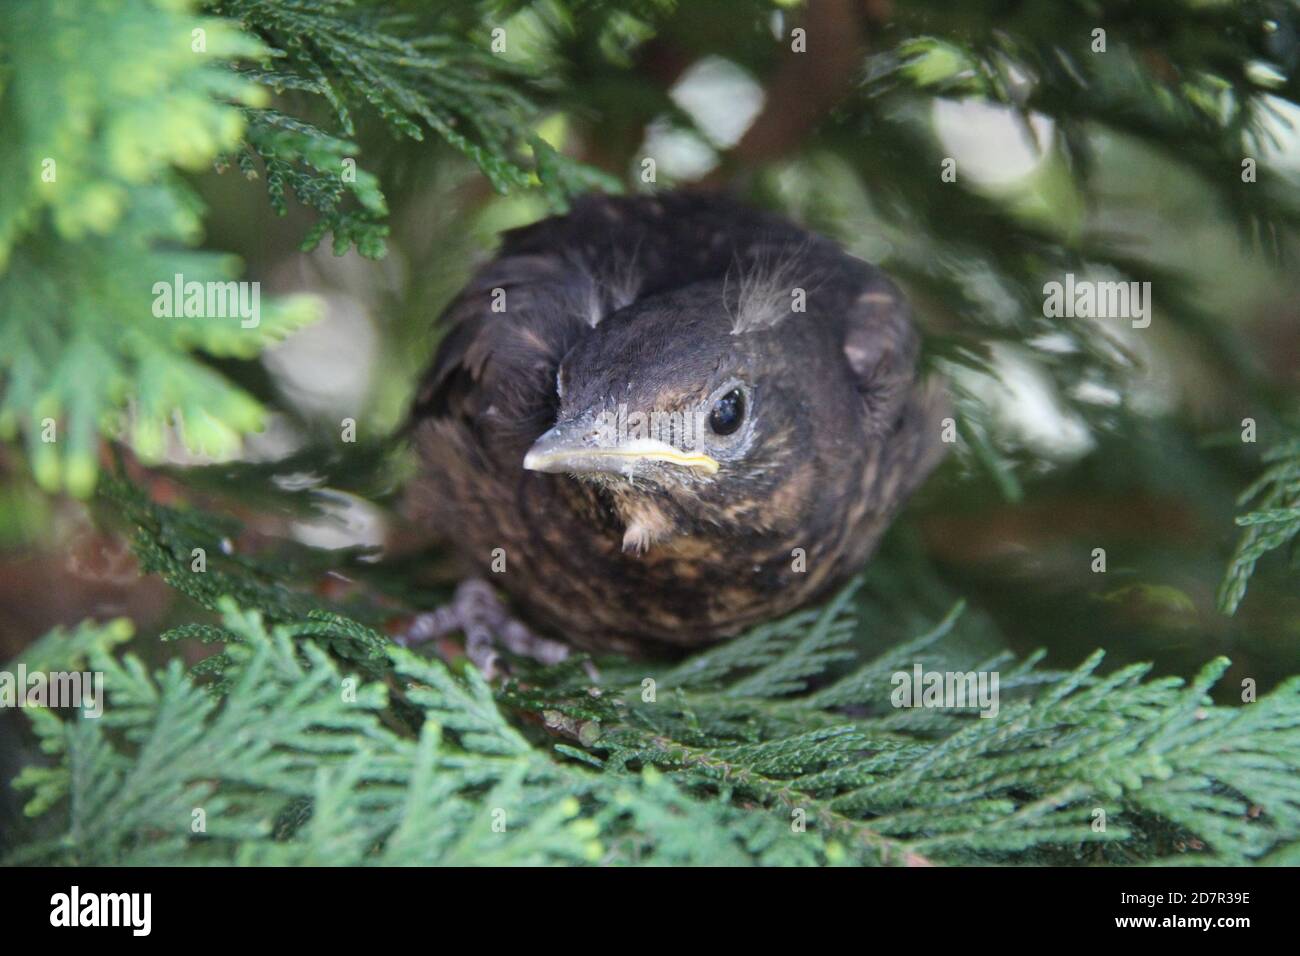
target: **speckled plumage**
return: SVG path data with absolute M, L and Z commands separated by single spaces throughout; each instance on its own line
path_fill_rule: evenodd
M 785 221 L 715 197 L 664 193 L 653 197 L 584 199 L 570 212 L 506 234 L 499 256 L 482 268 L 442 317 L 447 331 L 413 410 L 412 433 L 423 462 L 411 499 L 414 514 L 453 541 L 469 568 L 508 592 L 528 620 L 583 648 L 637 651 L 714 642 L 821 597 L 863 566 L 892 516 L 939 459 L 940 399 L 915 378 L 917 340 L 902 295 L 882 272 Z M 523 469 L 525 454 L 549 428 L 617 407 L 698 414 L 733 384 L 747 400 L 743 427 L 733 436 L 704 435 L 716 474 L 661 461 L 638 462 L 628 473 L 542 473 Z M 495 549 L 504 549 L 506 572 L 488 574 Z

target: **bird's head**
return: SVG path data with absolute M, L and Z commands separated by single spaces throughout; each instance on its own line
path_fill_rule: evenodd
M 526 469 L 572 476 L 603 493 L 624 520 L 624 549 L 641 551 L 678 534 L 779 530 L 797 526 L 820 493 L 829 493 L 854 469 L 860 470 L 865 408 L 842 336 L 830 323 L 785 320 L 738 333 L 736 308 L 723 281 L 705 281 L 643 299 L 605 318 L 562 359 L 557 376 L 558 411 L 554 425 L 534 442 L 523 462 Z

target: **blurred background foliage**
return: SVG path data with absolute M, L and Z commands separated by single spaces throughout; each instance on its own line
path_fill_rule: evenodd
M 891 534 L 872 571 L 876 590 L 925 596 L 928 611 L 961 597 L 980 613 L 980 639 L 1071 668 L 1101 646 L 1110 665 L 1153 660 L 1156 673 L 1189 676 L 1220 653 L 1234 662 L 1217 694 L 1231 702 L 1245 677 L 1267 689 L 1300 670 L 1300 605 L 1290 545 L 1300 528 L 1300 285 L 1293 256 L 1300 213 L 1300 5 L 1292 0 L 967 0 L 824 0 L 802 2 L 277 0 L 11 0 L 0 32 L 0 433 L 0 661 L 55 625 L 127 615 L 144 635 L 209 616 L 139 568 L 120 494 L 104 493 L 104 471 L 118 472 L 160 504 L 188 503 L 234 518 L 228 548 L 382 626 L 385 616 L 436 603 L 450 581 L 437 541 L 400 521 L 400 487 L 412 464 L 394 434 L 438 336 L 434 319 L 506 229 L 564 209 L 570 196 L 589 189 L 721 188 L 827 233 L 900 279 L 926 332 L 926 361 L 952 383 L 961 441 Z M 173 275 L 260 280 L 266 311 L 259 329 L 152 316 L 148 289 Z M 1152 283 L 1152 324 L 1044 316 L 1044 284 L 1065 276 Z M 861 638 L 874 648 L 912 633 L 906 614 Z M 156 659 L 176 647 L 138 639 L 141 654 Z M 40 440 L 45 418 L 63 429 L 57 443 Z M 356 443 L 340 441 L 344 419 L 355 421 Z M 1106 573 L 1093 571 L 1095 548 L 1106 549 Z M 46 158 L 59 164 L 55 182 L 41 178 Z M 207 652 L 196 642 L 180 643 L 191 661 Z

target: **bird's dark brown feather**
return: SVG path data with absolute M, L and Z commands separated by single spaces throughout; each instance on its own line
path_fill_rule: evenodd
M 415 514 L 451 539 L 476 574 L 488 570 L 496 548 L 505 556 L 506 572 L 490 576 L 532 616 L 579 646 L 639 651 L 658 645 L 692 646 L 718 640 L 822 596 L 861 568 L 893 515 L 939 458 L 939 398 L 915 378 L 918 341 L 903 297 L 884 273 L 785 221 L 718 198 L 671 194 L 630 198 L 595 197 L 578 202 L 571 213 L 507 233 L 497 258 L 482 268 L 442 317 L 447 333 L 417 398 L 411 429 L 424 464 L 410 495 Z M 711 481 L 670 485 L 616 479 L 593 481 L 523 470 L 522 457 L 562 410 L 556 379 L 562 367 L 570 378 L 563 401 L 599 404 L 624 397 L 687 405 L 731 367 L 756 384 L 755 455 L 726 465 Z M 783 315 L 770 309 L 796 285 L 806 291 L 807 311 Z M 626 550 L 630 525 L 646 535 L 648 547 Z M 777 275 L 774 290 L 755 285 Z

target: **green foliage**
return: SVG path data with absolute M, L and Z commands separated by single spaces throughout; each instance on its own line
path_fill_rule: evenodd
M 1143 192 L 1156 192 L 1174 174 L 1180 193 L 1194 192 L 1233 221 L 1245 246 L 1280 257 L 1292 251 L 1300 214 L 1296 174 L 1280 156 L 1278 137 L 1292 122 L 1282 106 L 1299 102 L 1300 9 L 1293 4 L 1190 3 L 1183 0 L 1044 4 L 915 0 L 893 5 L 884 41 L 867 59 L 860 85 L 843 100 L 794 163 L 806 176 L 774 178 L 771 188 L 778 200 L 851 243 L 865 233 L 873 238 L 867 249 L 913 291 L 929 330 L 926 349 L 952 375 L 962 443 L 958 450 L 970 470 L 986 473 L 1008 501 L 1021 497 L 1021 475 L 1042 468 L 1042 455 L 998 423 L 989 398 L 1010 375 L 1009 359 L 1043 377 L 1058 405 L 1095 433 L 1122 429 L 1141 369 L 1140 341 L 1150 332 L 1212 355 L 1212 368 L 1244 403 L 1278 409 L 1234 324 L 1213 309 L 1215 276 L 1174 268 L 1169 244 L 1143 242 L 1154 226 L 1128 235 L 1115 226 L 1144 211 Z M 970 99 L 1005 111 L 1006 137 L 1029 144 L 1042 160 L 1013 185 L 983 181 L 962 166 L 953 182 L 940 182 L 940 169 L 954 147 L 935 134 L 935 111 Z M 1044 284 L 1068 273 L 1095 280 L 1151 282 L 1155 329 L 1133 334 L 1123 318 L 1093 321 L 1044 315 Z M 1257 180 L 1243 182 L 1244 159 L 1257 162 Z M 1170 240 L 1177 240 L 1177 210 L 1158 210 L 1172 225 Z M 1096 29 L 1106 30 L 1105 52 L 1093 50 Z
M 35 821 L 13 862 L 354 864 L 359 863 L 856 863 L 1276 861 L 1300 843 L 1300 804 L 1292 781 L 1300 768 L 1300 679 L 1242 707 L 1215 707 L 1206 695 L 1228 664 L 1219 659 L 1187 685 L 1177 678 L 1148 679 L 1145 664 L 1099 676 L 1100 651 L 1069 673 L 982 649 L 982 622 L 959 603 L 912 639 L 881 651 L 863 632 L 887 633 L 891 605 L 905 603 L 910 621 L 933 599 L 890 593 L 895 586 L 877 579 L 865 604 L 855 583 L 820 610 L 803 611 L 671 666 L 603 659 L 593 680 L 578 658 L 550 668 L 528 667 L 494 693 L 473 670 L 417 657 L 327 603 L 287 587 L 314 567 L 290 550 L 240 555 L 238 527 L 201 511 L 158 506 L 116 480 L 103 486 L 106 498 L 136 526 L 135 547 L 143 565 L 221 616 L 220 622 L 183 624 L 162 636 L 225 645 L 187 674 L 176 660 L 152 677 L 136 658 L 113 653 L 131 634 L 124 622 L 50 634 L 21 658 L 29 669 L 103 671 L 108 705 L 100 720 L 27 710 L 49 764 L 28 768 L 18 781 Z M 998 672 L 1000 699 L 996 716 L 980 717 L 978 708 L 894 707 L 898 673 Z M 195 546 L 212 555 L 202 574 L 189 564 Z M 199 810 L 206 830 L 191 830 Z
M 280 215 L 287 215 L 286 191 L 291 191 L 296 199 L 321 215 L 301 246 L 305 250 L 314 249 L 327 231 L 333 233 L 335 254 L 344 254 L 354 243 L 361 254 L 376 259 L 384 253 L 383 239 L 388 229 L 377 220 L 388 211 L 376 178 L 364 169 L 355 169 L 355 145 L 327 134 L 311 125 L 271 109 L 246 110 L 249 123 L 244 149 L 236 158 L 240 169 L 251 178 L 258 175 L 253 153 L 263 161 L 271 206 Z M 345 192 L 352 192 L 362 209 L 352 213 L 341 208 Z
M 44 488 L 86 495 L 95 483 L 100 432 L 124 437 L 145 460 L 157 460 L 166 448 L 165 426 L 174 423 L 190 449 L 219 456 L 232 454 L 240 434 L 261 428 L 262 410 L 251 398 L 189 354 L 195 348 L 216 356 L 248 357 L 314 316 L 306 300 L 267 304 L 256 327 L 244 328 L 240 317 L 158 317 L 154 312 L 155 282 L 229 280 L 238 276 L 233 258 L 183 250 L 199 238 L 200 216 L 194 197 L 174 172 L 200 168 L 239 139 L 243 123 L 235 102 L 259 103 L 262 91 L 224 67 L 231 59 L 262 56 L 262 47 L 224 22 L 191 16 L 178 4 L 136 0 L 114 5 L 18 0 L 7 6 L 0 30 L 5 67 L 0 79 L 0 162 L 9 173 L 0 204 L 0 435 L 24 434 L 35 475 Z M 195 29 L 206 36 L 206 52 L 192 50 Z
M 849 659 L 854 628 L 850 588 L 819 614 L 802 613 L 662 671 L 615 665 L 593 686 L 565 664 L 494 694 L 472 667 L 455 676 L 444 664 L 389 646 L 387 684 L 346 670 L 312 637 L 311 621 L 266 628 L 260 614 L 221 600 L 223 632 L 232 638 L 220 686 L 204 686 L 174 661 L 152 677 L 137 658 L 112 653 L 130 631 L 117 624 L 49 635 L 24 656 L 29 667 L 103 671 L 109 700 L 101 719 L 27 711 L 51 765 L 26 769 L 16 785 L 29 794 L 28 812 L 54 831 L 20 845 L 9 862 L 322 864 L 761 863 L 887 863 L 1171 859 L 1195 845 L 1194 860 L 1242 863 L 1285 852 L 1300 838 L 1300 801 L 1292 782 L 1300 764 L 1300 680 L 1240 708 L 1213 707 L 1204 696 L 1227 662 L 1216 662 L 1187 686 L 1172 678 L 1144 682 L 1141 665 L 1097 678 L 1100 653 L 1068 675 L 1044 674 L 1001 657 L 978 667 L 1005 670 L 998 715 L 890 707 L 891 675 L 896 669 L 954 663 L 941 646 L 960 621 L 960 606 L 921 637 L 827 679 L 831 664 Z
M 1300 533 L 1300 437 L 1282 443 L 1266 451 L 1264 458 L 1267 468 L 1257 481 L 1244 491 L 1238 500 L 1240 506 L 1253 504 L 1253 510 L 1237 518 L 1236 523 L 1245 529 L 1233 555 L 1219 593 L 1219 606 L 1227 613 L 1235 613 L 1245 596 L 1249 581 L 1259 560 L 1268 552 L 1287 547 Z
M 384 718 L 389 693 L 383 684 L 361 682 L 339 670 L 325 652 L 281 627 L 268 632 L 257 613 L 244 613 L 226 601 L 223 626 L 242 641 L 231 647 L 230 683 L 217 697 L 185 675 L 178 661 L 151 677 L 137 659 L 112 656 L 117 628 L 84 628 L 71 638 L 54 633 L 27 655 L 47 667 L 85 666 L 105 673 L 110 700 L 104 718 L 67 720 L 34 710 L 33 725 L 55 766 L 27 770 L 16 784 L 33 795 L 27 810 L 60 820 L 60 833 L 21 847 L 9 862 L 114 863 L 227 863 L 284 865 L 533 864 L 588 862 L 814 862 L 825 853 L 823 840 L 797 838 L 775 821 L 748 818 L 737 809 L 692 800 L 652 770 L 640 775 L 603 775 L 534 746 L 506 720 L 476 671 L 456 680 L 442 664 L 390 649 L 398 693 L 414 716 L 398 731 Z
M 372 109 L 393 132 L 421 142 L 428 130 L 476 164 L 498 193 L 541 185 L 554 207 L 562 209 L 568 196 L 595 187 L 618 190 L 619 180 L 571 160 L 528 131 L 540 109 L 526 90 L 539 79 L 506 50 L 494 51 L 488 27 L 496 21 L 471 3 L 454 3 L 418 18 L 392 16 L 343 0 L 221 0 L 210 5 L 214 13 L 236 19 L 271 46 L 273 64 L 243 73 L 278 93 L 312 94 L 325 102 L 331 120 L 344 137 L 356 135 L 356 110 Z M 326 233 L 333 233 L 336 254 L 355 244 L 361 254 L 375 258 L 383 254 L 385 201 L 373 174 L 355 168 L 356 145 L 273 109 L 249 108 L 248 132 L 237 161 L 246 174 L 256 174 L 255 156 L 264 163 L 272 206 L 284 215 L 286 189 L 321 216 L 302 244 L 313 249 Z M 359 201 L 359 211 L 344 211 L 343 198 L 349 192 Z
M 238 18 L 268 38 L 283 59 L 259 78 L 278 87 L 303 90 L 323 96 L 333 109 L 336 120 L 347 136 L 354 132 L 351 107 L 364 102 L 398 131 L 419 141 L 427 127 L 477 163 L 499 191 L 530 184 L 529 172 L 507 158 L 517 141 L 520 119 L 532 107 L 511 86 L 509 61 L 492 53 L 486 44 L 469 43 L 466 37 L 439 32 L 413 38 L 402 35 L 402 18 L 386 16 L 342 0 L 285 3 L 266 0 L 225 0 L 215 7 L 220 14 Z M 445 20 L 453 30 L 460 27 L 454 14 Z
M 118 476 L 102 482 L 95 509 L 130 526 L 139 563 L 198 605 L 162 629 L 163 641 L 201 641 L 217 652 L 187 671 L 177 660 L 155 672 L 122 648 L 132 630 L 124 621 L 51 634 L 22 657 L 29 668 L 103 671 L 110 699 L 103 719 L 26 709 L 43 754 L 20 777 L 30 820 L 9 861 L 56 863 L 1294 863 L 1300 856 L 1300 681 L 1286 680 L 1257 702 L 1215 707 L 1208 696 L 1228 665 L 1219 658 L 1186 683 L 1134 664 L 1103 673 L 1100 652 L 1064 673 L 1001 651 L 1006 636 L 896 554 L 875 561 L 864 588 L 674 664 L 575 660 L 546 670 L 515 661 L 517 679 L 492 689 L 473 670 L 402 652 L 384 634 L 384 618 L 437 599 L 423 579 L 387 586 L 367 555 L 250 539 L 240 523 L 186 506 L 164 506 Z M 42 488 L 90 493 L 104 436 L 127 443 L 147 465 L 165 458 L 173 425 L 188 448 L 224 459 L 265 420 L 264 406 L 214 368 L 211 358 L 248 359 L 316 314 L 305 300 L 268 302 L 255 329 L 234 319 L 153 316 L 154 282 L 237 279 L 235 259 L 198 248 L 206 211 L 190 186 L 206 170 L 261 180 L 276 214 L 308 209 L 304 250 L 330 237 L 336 254 L 384 255 L 390 207 L 423 209 L 403 148 L 437 142 L 496 192 L 527 197 L 460 211 L 457 223 L 515 224 L 588 189 L 619 190 L 646 150 L 652 126 L 710 139 L 667 90 L 684 65 L 715 52 L 763 82 L 775 113 L 802 114 L 804 100 L 781 100 L 788 30 L 807 10 L 746 0 L 676 6 L 667 0 L 416 3 L 331 0 L 9 0 L 0 34 L 0 436 L 22 438 Z M 1115 472 L 1161 496 L 1172 482 L 1224 525 L 1209 499 L 1222 481 L 1200 457 L 1172 454 L 1204 424 L 1152 420 L 1134 406 L 1151 342 L 1197 359 L 1194 387 L 1219 389 L 1206 406 L 1276 417 L 1292 399 L 1271 385 L 1235 319 L 1253 286 L 1223 245 L 1171 255 L 1190 219 L 1144 194 L 1208 196 L 1248 248 L 1285 256 L 1300 221 L 1293 171 L 1277 160 L 1278 117 L 1300 100 L 1297 4 L 1105 0 L 1087 3 L 897 1 L 885 26 L 867 17 L 867 57 L 800 141 L 758 157 L 717 146 L 718 169 L 762 200 L 836 236 L 904 281 L 927 333 L 926 357 L 951 375 L 964 461 L 1013 502 L 1055 463 L 999 420 L 995 390 L 1025 368 L 1090 437 L 1129 438 L 1119 464 L 1093 461 L 1065 478 L 1113 494 Z M 1043 158 L 1014 188 L 939 177 L 945 144 L 933 114 L 967 98 L 1005 109 Z M 1219 594 L 1223 609 L 1236 611 L 1259 560 L 1300 533 L 1300 446 L 1291 440 L 1268 453 L 1265 473 L 1241 498 L 1243 534 Z M 1139 340 L 1125 324 L 1044 316 L 1043 283 L 1065 275 L 1153 283 L 1155 326 Z M 892 707 L 894 675 L 925 671 L 999 672 L 1000 712 Z M 305 455 L 259 465 L 219 465 L 178 476 L 191 489 L 239 490 L 244 508 L 310 514 L 313 497 L 263 498 L 266 478 L 318 469 Z M 1143 601 L 1195 616 L 1195 587 L 1129 578 L 1095 600 L 1105 613 Z M 374 468 L 351 489 L 374 500 L 392 496 L 388 448 L 363 450 Z M 337 602 L 311 588 L 327 570 L 373 585 Z M 1145 246 L 1114 230 L 1146 215 L 1162 221 Z M 1052 633 L 1060 590 L 1051 592 L 1053 620 L 1030 619 L 1034 642 Z M 427 322 L 429 302 L 414 283 L 406 309 Z M 1245 157 L 1259 160 L 1258 182 L 1242 181 Z M 1108 30 L 1105 54 L 1090 49 L 1096 27 Z M 1121 654 L 1123 634 L 1097 637 Z M 565 155 L 575 145 L 601 169 Z
M 291 197 L 316 213 L 304 249 L 331 235 L 335 251 L 382 255 L 388 202 L 362 150 L 377 126 L 418 142 L 430 133 L 475 163 L 497 191 L 536 189 L 557 210 L 577 191 L 620 188 L 621 177 L 579 163 L 536 134 L 546 119 L 575 126 L 653 119 L 656 107 L 678 125 L 691 121 L 664 97 L 605 99 L 604 86 L 624 82 L 651 36 L 682 40 L 703 15 L 665 3 L 457 3 L 422 7 L 340 0 L 195 0 L 207 18 L 186 12 L 191 5 L 132 0 L 119 10 L 20 0 L 0 34 L 7 56 L 0 119 L 8 133 L 0 153 L 18 181 L 0 200 L 0 332 L 7 341 L 0 432 L 24 434 L 41 485 L 87 493 L 94 480 L 97 435 L 124 436 L 147 461 L 162 455 L 166 423 L 179 419 L 189 447 L 225 458 L 264 417 L 255 402 L 185 353 L 247 357 L 311 316 L 305 303 L 285 303 L 251 331 L 212 319 L 171 319 L 163 335 L 141 290 L 181 272 L 198 281 L 235 277 L 233 261 L 208 254 L 182 256 L 158 246 L 195 241 L 203 212 L 169 171 L 196 171 L 212 163 L 264 179 L 273 209 L 286 214 Z M 997 425 L 988 407 L 988 383 L 1005 377 L 1005 348 L 1046 375 L 1062 405 L 1098 430 L 1121 423 L 1136 359 L 1119 329 L 1042 316 L 1042 282 L 1067 272 L 1154 283 L 1161 322 L 1213 352 L 1224 373 L 1251 399 L 1266 402 L 1254 363 L 1189 283 L 1153 249 L 1135 248 L 1095 225 L 1117 201 L 1098 169 L 1097 152 L 1116 143 L 1179 164 L 1190 186 L 1213 193 L 1249 242 L 1280 252 L 1300 219 L 1292 177 L 1271 159 L 1282 102 L 1297 102 L 1295 6 L 1107 2 L 1063 5 L 1049 15 L 1033 4 L 969 4 L 959 13 L 929 0 L 896 7 L 887 37 L 864 63 L 860 79 L 791 162 L 810 173 L 796 190 L 778 168 L 763 188 L 816 224 L 851 239 L 872 222 L 887 265 L 926 305 L 930 355 L 960 372 L 953 381 L 964 455 L 1013 500 L 1035 455 Z M 964 176 L 937 187 L 932 175 L 945 153 L 929 122 L 935 105 L 970 96 L 1008 108 L 1045 157 L 1024 200 L 1012 201 Z M 743 34 L 729 53 L 755 73 L 770 68 L 775 48 Z M 713 15 L 758 24 L 772 12 L 762 5 L 736 1 Z M 1259 159 L 1258 183 L 1241 182 L 1241 157 Z M 41 422 L 60 420 L 59 442 L 41 441 Z M 1046 137 L 1031 131 L 1032 115 L 1054 123 Z M 1098 27 L 1108 31 L 1105 53 L 1091 49 Z M 44 182 L 45 160 L 56 161 L 57 182 Z
M 489 51 L 471 7 L 434 17 L 429 31 L 409 36 L 406 22 L 348 2 L 178 2 L 128 0 L 116 5 L 14 0 L 1 24 L 0 161 L 11 174 L 0 208 L 0 436 L 23 436 L 40 486 L 84 496 L 94 488 L 101 434 L 125 441 L 145 462 L 157 462 L 168 449 L 170 425 L 189 450 L 223 459 L 237 452 L 241 436 L 264 427 L 263 406 L 192 353 L 247 359 L 317 315 L 317 305 L 306 298 L 266 303 L 255 325 L 235 315 L 156 314 L 156 283 L 225 282 L 240 276 L 234 257 L 182 249 L 199 242 L 204 209 L 177 173 L 236 167 L 249 177 L 264 176 L 272 208 L 285 215 L 290 195 L 318 215 L 302 246 L 310 250 L 329 232 L 338 255 L 355 245 L 367 257 L 383 255 L 387 206 L 376 175 L 356 165 L 356 112 L 369 109 L 398 133 L 420 140 L 429 129 L 478 164 L 496 188 L 537 187 L 558 207 L 571 192 L 618 182 L 557 153 L 527 129 L 539 108 L 519 90 L 527 71 Z M 303 95 L 325 104 L 339 136 L 272 105 L 272 94 Z M 194 15 L 197 6 L 228 19 Z
M 236 521 L 191 509 L 171 508 L 151 502 L 131 484 L 115 479 L 105 483 L 102 494 L 134 528 L 132 543 L 143 573 L 158 573 L 166 582 L 204 608 L 215 611 L 224 599 L 232 599 L 245 607 L 257 609 L 273 622 L 283 623 L 294 635 L 314 637 L 341 657 L 372 675 L 387 673 L 386 638 L 372 627 L 338 612 L 337 608 L 294 587 L 326 569 L 342 567 L 346 554 L 323 555 L 301 547 L 284 546 L 273 551 L 242 555 L 235 546 L 241 529 Z M 239 635 L 215 629 L 209 625 L 186 625 L 165 634 L 166 639 L 198 638 L 207 641 L 237 640 Z M 205 662 L 205 673 L 218 673 L 229 660 L 222 654 Z

